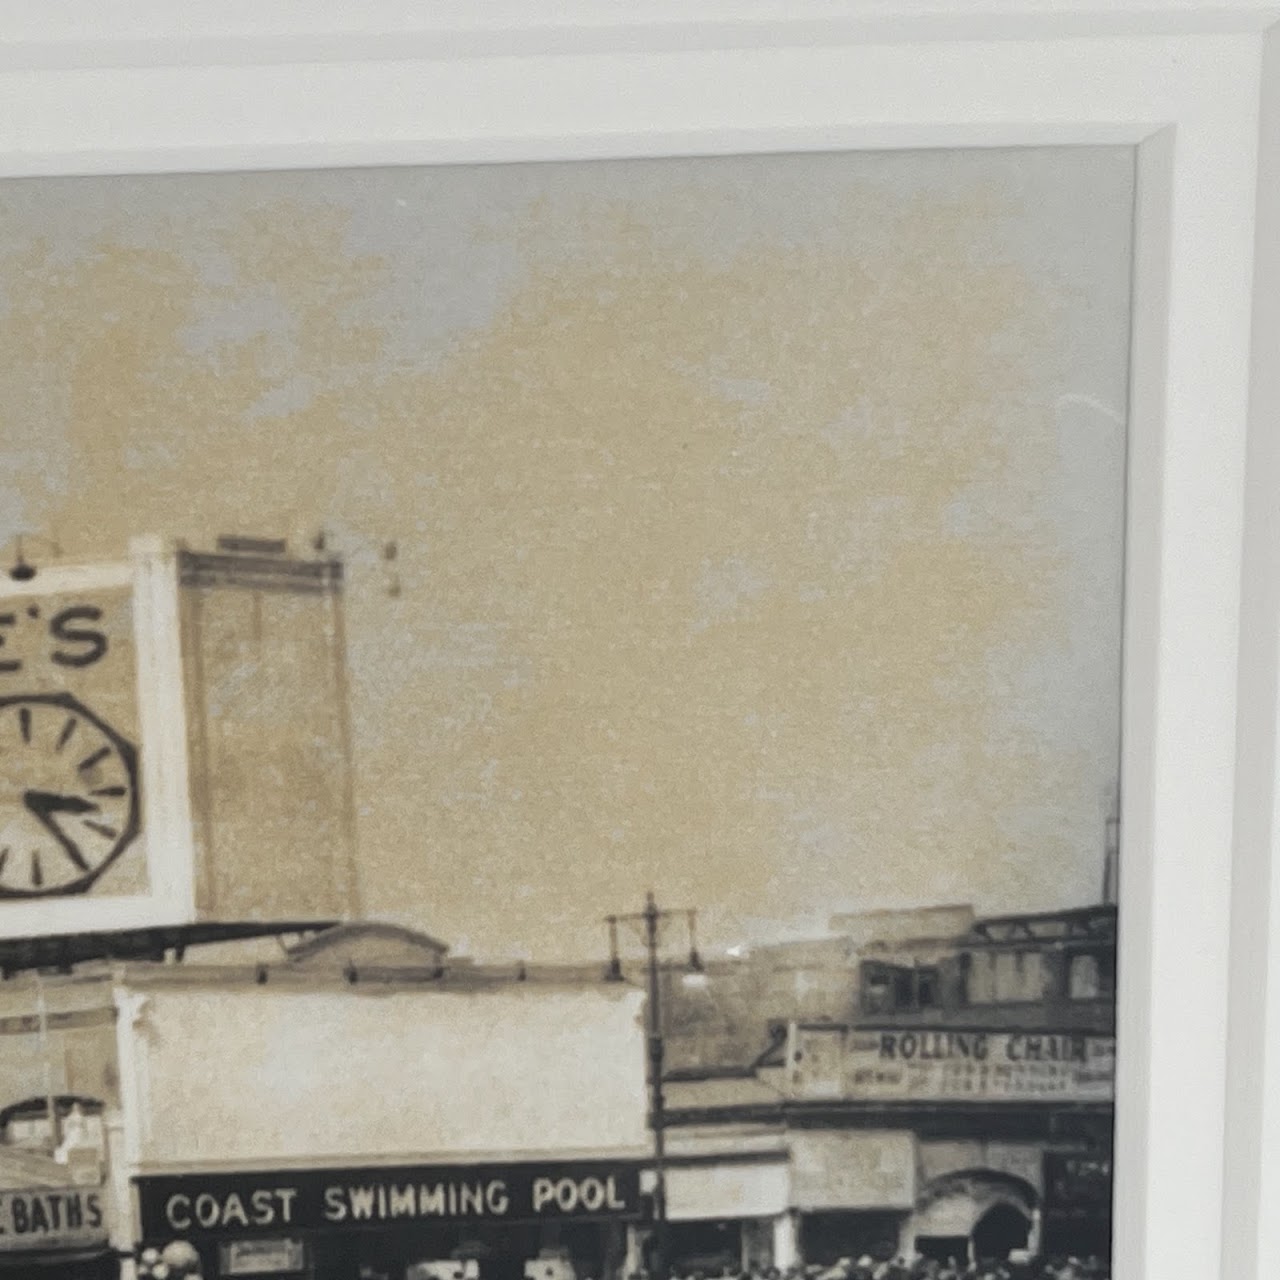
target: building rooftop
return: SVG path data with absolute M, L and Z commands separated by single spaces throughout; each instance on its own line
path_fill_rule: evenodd
M 327 963 L 350 964 L 364 966 L 375 965 L 440 969 L 450 948 L 446 944 L 426 934 L 389 923 L 374 921 L 358 921 L 339 924 L 314 934 L 288 947 L 284 959 L 289 965 L 316 967 Z
M 1118 915 L 1116 906 L 1110 903 L 1053 912 L 1044 912 L 987 917 L 975 921 L 970 932 L 974 941 L 989 943 L 1082 939 L 1115 941 Z

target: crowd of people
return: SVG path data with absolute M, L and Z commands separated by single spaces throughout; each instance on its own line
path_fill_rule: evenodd
M 699 1271 L 685 1273 L 676 1268 L 670 1280 L 1110 1280 L 1110 1267 L 1104 1260 L 1094 1257 L 1033 1257 L 1015 1253 L 1003 1260 L 939 1259 L 920 1257 L 877 1260 L 870 1257 L 842 1259 L 831 1267 L 794 1267 L 783 1270 L 775 1268 L 742 1272 L 726 1269 L 721 1275 L 710 1277 Z

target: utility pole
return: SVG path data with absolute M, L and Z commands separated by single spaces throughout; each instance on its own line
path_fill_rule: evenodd
M 665 1046 L 661 1008 L 660 928 L 665 919 L 682 914 L 687 920 L 690 941 L 689 968 L 701 972 L 702 965 L 696 944 L 696 912 L 692 910 L 671 911 L 658 908 L 654 893 L 649 891 L 643 912 L 606 918 L 610 933 L 610 962 L 606 977 L 621 982 L 623 974 L 618 944 L 618 925 L 623 922 L 640 926 L 646 957 L 647 1018 L 646 1025 L 650 1125 L 653 1136 L 654 1182 L 650 1280 L 667 1280 L 667 1221 L 664 1072 Z
M 1118 903 L 1120 842 L 1120 804 L 1118 791 L 1112 809 L 1106 821 L 1102 897 L 1103 904 L 1113 906 Z
M 35 977 L 39 1047 L 43 1065 L 44 1087 L 49 1125 L 50 1152 L 56 1152 L 61 1143 L 60 1125 L 57 1110 L 57 1098 L 54 1089 L 48 1014 L 43 978 L 40 971 L 36 968 Z
M 665 1099 L 663 1085 L 665 1046 L 662 1030 L 658 954 L 658 932 L 661 914 L 651 891 L 647 896 L 644 917 L 648 988 L 648 1055 L 651 1099 L 650 1106 L 654 1148 L 654 1254 L 653 1280 L 667 1280 L 667 1229 L 665 1146 Z

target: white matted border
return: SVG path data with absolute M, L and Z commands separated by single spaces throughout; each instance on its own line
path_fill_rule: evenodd
M 1116 1247 L 1119 1280 L 1280 1275 L 1280 1223 L 1260 1212 L 1260 1196 L 1280 1193 L 1280 1082 L 1265 1091 L 1263 1065 L 1280 1053 L 1280 983 L 1265 984 L 1272 845 L 1278 834 L 1276 778 L 1280 452 L 1270 438 L 1280 399 L 1274 365 L 1277 280 L 1256 289 L 1259 372 L 1251 388 L 1249 355 L 1256 266 L 1276 273 L 1277 201 L 1257 199 L 1264 79 L 1276 80 L 1279 5 L 1256 0 L 1211 6 L 1184 0 L 933 0 L 596 0 L 417 0 L 253 2 L 242 0 L 67 0 L 54 6 L 0 0 L 0 174 L 152 172 L 864 148 L 1116 142 L 1140 143 L 1127 609 Z M 1261 1117 L 1272 1140 L 1252 1136 Z

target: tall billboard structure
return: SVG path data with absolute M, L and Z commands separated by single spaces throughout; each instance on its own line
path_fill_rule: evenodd
M 139 540 L 123 563 L 44 567 L 32 576 L 0 583 L 0 937 L 15 938 L 202 924 L 331 921 L 357 912 L 352 756 L 348 716 L 340 562 L 289 558 L 280 544 L 225 540 L 214 554 Z

